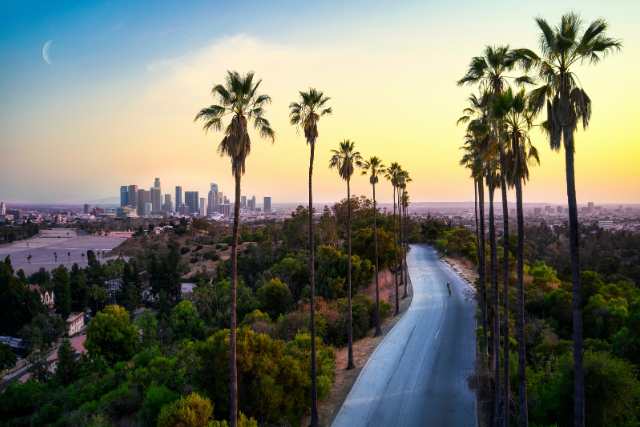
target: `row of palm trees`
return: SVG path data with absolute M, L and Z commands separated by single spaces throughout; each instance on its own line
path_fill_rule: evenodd
M 265 105 L 271 102 L 271 97 L 257 92 L 262 80 L 254 81 L 254 72 L 242 75 L 235 71 L 228 71 L 225 83 L 214 85 L 211 93 L 219 103 L 202 109 L 196 116 L 194 121 L 203 120 L 205 133 L 210 130 L 223 131 L 224 136 L 218 147 L 218 154 L 229 157 L 231 163 L 232 175 L 235 179 L 235 195 L 234 220 L 230 260 L 231 264 L 230 311 L 230 426 L 235 427 L 237 423 L 236 309 L 237 255 L 241 178 L 245 171 L 245 162 L 251 150 L 251 140 L 248 132 L 250 121 L 261 137 L 275 143 L 275 133 L 265 116 Z M 378 268 L 377 239 L 377 203 L 375 193 L 379 176 L 385 177 L 393 185 L 394 209 L 394 242 L 396 242 L 396 201 L 401 209 L 401 216 L 405 231 L 403 241 L 401 225 L 400 237 L 405 253 L 408 245 L 407 214 L 409 199 L 406 187 L 411 180 L 408 173 L 397 162 L 386 168 L 379 157 L 373 156 L 365 161 L 355 147 L 355 143 L 344 139 L 336 150 L 331 150 L 332 155 L 329 164 L 347 184 L 347 240 L 348 254 L 347 258 L 348 338 L 348 360 L 347 369 L 355 368 L 353 354 L 351 290 L 351 209 L 350 181 L 357 165 L 362 171 L 362 175 L 368 175 L 372 185 L 374 222 L 373 235 L 376 272 Z M 318 122 L 324 116 L 332 114 L 332 110 L 327 104 L 330 99 L 322 92 L 310 87 L 308 92 L 299 91 L 299 100 L 290 104 L 290 124 L 304 132 L 305 139 L 310 148 L 309 181 L 310 290 L 311 376 L 311 426 L 318 426 L 317 396 L 314 257 L 314 229 L 312 181 L 316 141 L 318 137 Z M 378 276 L 376 273 L 376 326 L 375 335 L 381 334 Z M 398 291 L 399 286 L 396 272 L 396 315 L 399 311 Z M 398 271 L 397 243 L 395 246 L 395 271 Z M 223 129 L 223 119 L 230 115 L 230 123 Z M 407 296 L 407 280 L 405 280 L 404 296 Z M 403 269 L 401 269 L 400 287 L 403 283 Z
M 474 57 L 465 76 L 456 84 L 478 86 L 479 94 L 468 97 L 469 105 L 458 122 L 467 124 L 463 157 L 460 163 L 470 169 L 476 195 L 476 219 L 479 247 L 479 299 L 483 332 L 482 351 L 495 373 L 494 426 L 509 425 L 510 372 L 509 321 L 509 234 L 507 187 L 515 188 L 517 213 L 517 303 L 516 318 L 518 350 L 519 426 L 528 426 L 524 324 L 524 292 L 523 279 L 524 257 L 524 219 L 522 205 L 522 187 L 529 179 L 529 166 L 540 163 L 538 151 L 532 144 L 530 135 L 535 117 L 546 107 L 547 118 L 538 125 L 548 139 L 552 150 L 559 151 L 563 142 L 565 151 L 566 182 L 568 199 L 573 298 L 573 321 L 575 397 L 574 426 L 583 427 L 585 422 L 582 316 L 581 290 L 578 251 L 578 222 L 574 166 L 574 135 L 580 122 L 585 130 L 591 118 L 591 102 L 574 71 L 579 63 L 596 64 L 607 55 L 620 50 L 623 43 L 606 35 L 608 25 L 604 19 L 597 19 L 586 26 L 578 14 L 568 13 L 562 16 L 559 24 L 553 28 L 542 18 L 534 19 L 540 31 L 538 39 L 540 55 L 529 49 L 512 49 L 508 46 L 486 47 L 482 56 Z M 493 207 L 494 190 L 501 188 L 504 223 L 503 295 L 504 379 L 500 380 L 500 314 L 496 238 Z M 484 195 L 485 179 L 489 195 L 489 233 L 491 300 L 492 321 L 488 323 L 484 213 Z M 540 85 L 527 93 L 524 88 L 515 91 L 512 84 L 517 86 Z M 515 78 L 509 75 L 518 69 L 524 72 L 523 76 Z M 489 334 L 493 342 L 486 342 Z

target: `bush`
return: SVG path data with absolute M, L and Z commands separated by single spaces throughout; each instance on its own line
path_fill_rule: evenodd
M 215 250 L 216 249 L 218 250 L 222 248 L 222 245 L 220 244 L 216 244 L 215 246 Z
M 219 259 L 219 255 L 217 255 L 215 251 L 208 251 L 203 254 L 203 258 L 206 260 L 211 260 L 216 261 Z
M 223 252 L 229 249 L 229 246 L 228 245 L 223 247 L 222 246 L 221 251 L 223 251 Z
M 138 329 L 135 325 L 131 325 L 128 312 L 123 307 L 113 306 L 107 306 L 103 312 L 98 312 L 95 318 L 90 321 L 87 326 L 87 336 L 84 346 L 88 351 L 90 356 L 93 358 L 104 356 L 106 360 L 112 363 L 124 360 L 130 360 L 140 340 Z
M 194 250 L 194 252 L 199 251 L 202 249 L 203 249 L 204 246 L 201 244 L 197 244 Z
M 213 406 L 211 402 L 208 398 L 204 398 L 194 392 L 185 398 L 181 398 L 163 407 L 158 417 L 158 427 L 178 427 L 182 426 L 199 427 L 206 427 L 211 419 L 213 414 Z
M 190 259 L 190 263 L 197 263 L 199 259 L 197 258 L 199 257 L 194 256 Z
M 190 251 L 190 247 L 186 246 L 183 246 L 180 251 L 182 255 L 183 255 L 189 252 Z
M 147 426 L 156 426 L 159 414 L 160 414 L 162 407 L 173 402 L 179 398 L 178 394 L 171 391 L 164 385 L 153 386 L 147 391 L 146 396 L 143 402 L 143 407 L 139 414 L 139 419 Z
M 293 305 L 293 300 L 291 292 L 288 286 L 284 284 L 277 278 L 271 280 L 265 285 L 258 289 L 257 294 L 258 301 L 260 302 L 261 310 L 266 313 L 272 318 L 277 318 L 282 313 L 286 313 Z

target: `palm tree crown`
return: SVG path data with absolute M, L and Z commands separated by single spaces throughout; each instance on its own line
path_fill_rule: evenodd
M 380 158 L 376 156 L 371 156 L 369 160 L 360 160 L 356 163 L 362 170 L 362 175 L 366 175 L 369 174 L 369 182 L 373 185 L 378 183 L 378 176 L 384 173 L 385 165 L 382 163 Z
M 310 88 L 308 92 L 299 91 L 300 97 L 300 102 L 293 102 L 289 105 L 290 111 L 290 124 L 303 129 L 306 140 L 308 144 L 314 144 L 318 134 L 317 123 L 321 117 L 328 114 L 332 114 L 332 109 L 324 106 L 331 99 L 322 92 L 314 88 Z
M 361 161 L 362 158 L 359 152 L 355 150 L 355 143 L 347 139 L 339 144 L 339 150 L 331 150 L 332 156 L 330 160 L 330 168 L 337 169 L 340 176 L 344 181 L 349 181 L 354 172 L 354 164 Z
M 211 91 L 212 96 L 219 101 L 219 105 L 214 104 L 201 110 L 196 116 L 194 122 L 201 119 L 205 121 L 203 128 L 206 134 L 209 130 L 222 131 L 223 118 L 228 115 L 232 116 L 231 121 L 224 130 L 225 135 L 218 147 L 218 153 L 222 156 L 226 154 L 232 159 L 232 172 L 234 177 L 245 173 L 245 161 L 251 150 L 251 142 L 248 132 L 248 122 L 253 121 L 255 130 L 257 129 L 261 138 L 275 140 L 275 134 L 269 122 L 264 116 L 265 111 L 264 106 L 272 101 L 269 95 L 260 95 L 257 90 L 263 79 L 254 82 L 254 72 L 250 71 L 245 75 L 241 75 L 236 71 L 228 71 L 224 85 L 218 84 L 214 85 Z

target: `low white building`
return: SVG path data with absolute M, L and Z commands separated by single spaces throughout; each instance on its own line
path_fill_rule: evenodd
M 54 304 L 54 298 L 55 296 L 53 291 L 47 291 L 43 288 L 42 288 L 38 285 L 29 285 L 28 288 L 30 290 L 36 290 L 40 293 L 42 303 L 49 308 L 53 308 Z
M 79 313 L 71 313 L 69 317 L 66 322 L 66 328 L 69 336 L 72 336 L 81 331 L 84 326 L 84 318 L 85 312 L 81 312 Z

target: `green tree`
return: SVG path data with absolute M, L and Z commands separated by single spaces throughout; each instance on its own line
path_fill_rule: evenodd
M 128 360 L 133 356 L 140 339 L 137 326 L 130 324 L 129 316 L 127 312 L 124 308 L 116 306 L 108 306 L 101 312 L 97 313 L 96 317 L 87 325 L 87 336 L 84 346 L 88 351 L 90 356 L 94 358 L 102 355 L 109 363 L 114 363 L 119 361 Z
M 230 421 L 231 427 L 237 427 L 237 384 L 236 361 L 236 293 L 237 269 L 237 252 L 241 189 L 241 178 L 245 171 L 245 161 L 251 150 L 251 142 L 248 130 L 249 121 L 252 121 L 261 138 L 275 140 L 275 133 L 265 116 L 265 105 L 271 102 L 271 98 L 267 95 L 261 95 L 257 92 L 262 79 L 254 83 L 254 72 L 250 71 L 244 76 L 235 71 L 228 71 L 224 85 L 214 85 L 211 92 L 214 97 L 219 100 L 220 104 L 204 108 L 196 115 L 194 122 L 201 119 L 205 121 L 204 130 L 222 130 L 222 118 L 226 115 L 232 115 L 231 122 L 225 129 L 225 136 L 218 146 L 218 153 L 222 156 L 226 155 L 230 158 L 232 167 L 232 175 L 235 179 L 235 196 L 234 221 L 230 256 L 231 266 L 231 304 L 230 308 L 231 342 L 231 360 L 230 364 L 231 386 L 230 392 L 231 396 Z
M 70 308 L 74 311 L 83 311 L 87 307 L 89 300 L 89 288 L 86 283 L 84 270 L 80 269 L 76 263 L 74 263 L 69 274 L 70 276 L 70 290 L 72 303 Z
M 314 246 L 314 215 L 312 184 L 315 144 L 319 135 L 317 126 L 321 117 L 332 114 L 332 109 L 325 104 L 331 99 L 315 88 L 310 88 L 308 92 L 299 91 L 299 101 L 290 103 L 290 123 L 298 128 L 303 130 L 306 141 L 310 148 L 309 185 L 309 196 L 308 215 L 309 221 L 310 277 L 310 295 L 312 352 L 311 377 L 311 426 L 318 426 L 316 368 L 315 360 L 316 356 L 315 341 L 316 332 L 315 327 L 315 309 Z
M 68 319 L 71 312 L 72 300 L 70 286 L 70 280 L 67 268 L 61 265 L 57 268 L 52 270 L 52 274 L 54 282 L 54 290 L 55 296 L 54 303 L 55 311 L 62 316 L 64 320 Z
M 0 343 L 0 371 L 14 367 L 17 362 L 17 357 L 12 351 L 10 345 L 2 343 Z
M 121 302 L 123 307 L 128 311 L 132 320 L 135 318 L 135 311 L 140 305 L 140 296 L 136 287 L 135 283 L 131 282 L 127 283 L 125 281 L 125 285 L 123 286 L 124 298 Z
M 261 306 L 260 310 L 265 313 L 266 313 L 273 319 L 277 319 L 279 315 L 287 312 L 293 305 L 293 298 L 290 290 L 286 283 L 282 283 L 278 278 L 274 278 L 257 290 L 257 296 Z
M 181 398 L 165 405 L 162 409 L 158 417 L 158 427 L 207 427 L 212 418 L 213 412 L 213 405 L 209 399 L 201 396 L 193 391 L 189 396 Z
M 180 398 L 179 394 L 172 392 L 164 385 L 157 385 L 155 386 L 151 386 L 147 392 L 140 412 L 139 417 L 145 426 L 157 426 L 158 417 L 163 407 Z
M 398 187 L 398 174 L 401 170 L 401 166 L 397 162 L 393 162 L 390 167 L 387 168 L 385 172 L 385 178 L 391 182 L 393 188 L 394 212 L 393 210 L 394 233 L 394 273 L 396 293 L 395 315 L 399 314 L 399 296 L 398 273 L 397 250 L 396 210 L 397 206 L 396 201 L 396 191 Z
M 75 351 L 68 339 L 63 339 L 57 353 L 58 359 L 55 375 L 57 381 L 64 386 L 67 386 L 73 383 L 78 379 L 79 373 L 78 365 L 76 362 Z
M 204 339 L 206 328 L 204 322 L 199 316 L 197 311 L 193 304 L 190 300 L 183 300 L 173 309 L 171 317 L 171 322 L 173 326 L 173 340 L 200 340 Z
M 140 320 L 140 328 L 142 332 L 141 337 L 141 347 L 144 349 L 148 349 L 153 347 L 158 344 L 157 332 L 157 322 L 149 309 L 145 309 L 142 314 Z
M 375 276 L 376 292 L 376 328 L 374 336 L 377 336 L 381 334 L 380 308 L 379 295 L 379 288 L 378 279 L 379 273 L 378 252 L 377 229 L 377 210 L 375 190 L 375 186 L 378 182 L 378 176 L 384 173 L 385 167 L 377 156 L 373 156 L 368 160 L 360 160 L 356 163 L 362 170 L 362 175 L 366 175 L 369 174 L 369 181 L 372 186 L 373 192 L 374 235 L 374 253 L 376 272 Z
M 347 245 L 348 249 L 347 260 L 347 290 L 348 312 L 347 328 L 348 334 L 348 359 L 347 370 L 354 369 L 355 365 L 353 356 L 352 311 L 352 305 L 351 298 L 352 292 L 351 245 L 351 206 L 350 183 L 351 177 L 354 172 L 354 166 L 357 162 L 362 160 L 360 153 L 355 150 L 355 143 L 349 140 L 345 140 L 339 144 L 339 150 L 331 150 L 332 154 L 330 161 L 330 168 L 336 169 L 339 175 L 347 184 L 347 224 L 346 228 L 347 234 Z M 394 219 L 395 217 L 395 203 L 394 205 Z M 394 239 L 395 237 L 395 223 L 394 225 Z M 396 292 L 397 290 L 397 276 L 396 278 Z
M 622 42 L 607 35 L 608 23 L 602 18 L 596 19 L 585 28 L 583 20 L 577 13 L 565 13 L 556 27 L 551 27 L 546 20 L 540 17 L 536 18 L 536 22 L 541 31 L 539 38 L 541 57 L 530 51 L 524 51 L 538 64 L 538 77 L 544 83 L 530 94 L 534 114 L 538 114 L 546 105 L 547 119 L 544 125 L 552 150 L 560 151 L 562 141 L 565 149 L 566 180 L 569 209 L 569 221 L 573 299 L 573 327 L 575 378 L 575 426 L 584 426 L 585 416 L 582 312 L 579 253 L 578 215 L 575 182 L 574 155 L 575 151 L 574 136 L 580 121 L 585 131 L 591 118 L 592 102 L 582 87 L 580 81 L 574 71 L 578 64 L 587 63 L 595 65 L 608 55 L 622 49 Z

